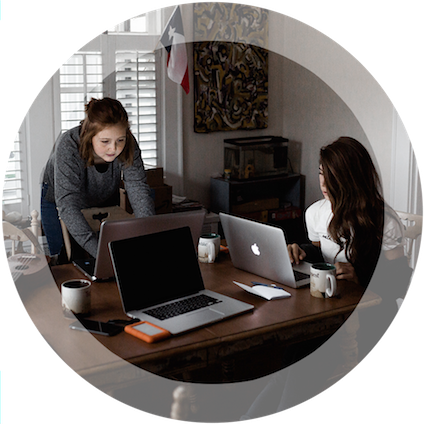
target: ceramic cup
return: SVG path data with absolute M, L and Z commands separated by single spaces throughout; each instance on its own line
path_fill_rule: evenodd
M 75 318 L 75 315 L 80 316 L 85 316 L 89 314 L 91 309 L 91 282 L 83 279 L 74 279 L 66 281 L 61 285 L 62 305 L 63 312 L 66 317 Z
M 310 269 L 310 291 L 312 296 L 319 298 L 328 298 L 336 295 L 337 290 L 336 273 L 336 269 L 334 265 L 327 263 L 318 263 L 312 265 Z
M 220 245 L 221 239 L 219 235 L 214 233 L 210 233 L 206 234 L 202 234 L 199 239 L 198 248 L 198 258 L 200 262 L 209 263 L 213 263 L 218 256 L 220 249 Z

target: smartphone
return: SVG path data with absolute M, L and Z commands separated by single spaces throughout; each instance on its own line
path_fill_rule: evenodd
M 75 330 L 86 331 L 96 334 L 111 336 L 115 335 L 123 331 L 123 327 L 113 324 L 105 322 L 98 321 L 86 319 L 81 319 L 70 324 L 70 328 Z

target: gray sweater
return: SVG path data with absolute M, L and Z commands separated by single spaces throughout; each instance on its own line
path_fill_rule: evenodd
M 135 142 L 134 160 L 133 165 L 127 167 L 117 159 L 102 169 L 95 166 L 88 167 L 79 154 L 80 126 L 72 129 L 63 134 L 57 141 L 46 165 L 42 182 L 49 184 L 45 200 L 56 203 L 59 215 L 66 225 L 68 230 L 78 244 L 84 248 L 90 255 L 97 257 L 98 235 L 94 233 L 82 214 L 81 209 L 107 205 L 119 191 L 120 182 L 122 174 L 129 200 L 136 217 L 142 217 L 154 214 L 154 204 L 150 194 L 150 189 L 146 182 L 146 177 L 139 147 Z

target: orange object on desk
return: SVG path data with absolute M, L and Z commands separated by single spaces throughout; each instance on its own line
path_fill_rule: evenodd
M 225 253 L 229 253 L 229 248 L 226 246 L 220 245 L 220 252 Z
M 167 338 L 171 336 L 170 332 L 164 329 L 146 321 L 141 321 L 125 326 L 124 331 L 140 339 L 149 343 L 153 343 Z

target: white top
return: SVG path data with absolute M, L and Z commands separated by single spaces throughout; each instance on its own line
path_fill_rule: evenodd
M 320 242 L 321 251 L 325 261 L 329 263 L 342 262 L 348 262 L 346 256 L 345 249 L 338 254 L 340 248 L 338 244 L 333 241 L 328 233 L 328 226 L 333 216 L 330 200 L 323 199 L 314 203 L 306 210 L 305 217 L 308 235 L 310 242 Z M 391 210 L 390 214 L 386 213 L 385 218 L 383 235 L 382 250 L 386 251 L 391 250 L 405 243 L 403 235 L 403 226 L 400 221 L 395 212 Z

